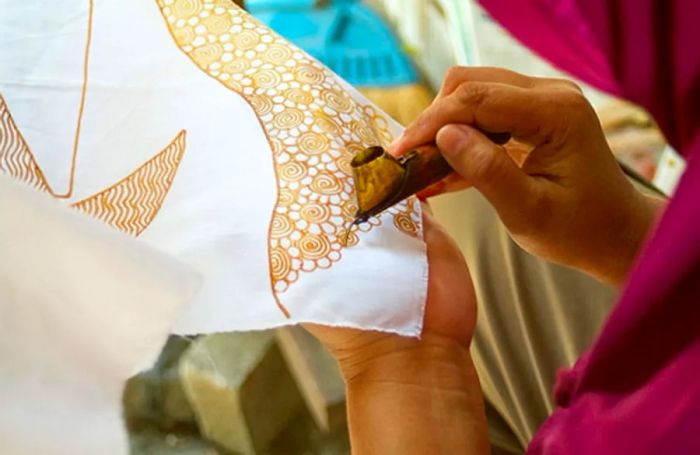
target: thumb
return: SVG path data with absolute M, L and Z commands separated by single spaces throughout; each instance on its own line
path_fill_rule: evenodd
M 533 200 L 534 185 L 529 176 L 523 172 L 509 156 L 504 147 L 494 143 L 478 130 L 464 124 L 452 124 L 441 127 L 436 138 L 438 147 L 452 168 L 482 193 L 492 204 L 505 224 L 513 228 L 527 220 L 526 214 L 528 202 Z

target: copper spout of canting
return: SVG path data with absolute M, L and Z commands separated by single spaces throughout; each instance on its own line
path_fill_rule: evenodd
M 371 217 L 378 215 L 386 209 L 448 176 L 453 171 L 436 146 L 428 145 L 412 150 L 400 158 L 396 158 L 387 153 L 381 146 L 370 147 L 357 154 L 351 162 L 358 204 L 358 210 L 352 224 L 356 225 L 366 221 Z
M 390 207 L 452 174 L 453 170 L 435 145 L 426 145 L 417 148 L 398 158 L 387 153 L 383 147 L 379 146 L 368 147 L 356 155 L 351 162 L 358 206 L 357 214 L 346 232 L 345 244 L 352 228 L 379 214 Z M 511 138 L 509 133 L 483 133 L 496 144 L 506 144 Z

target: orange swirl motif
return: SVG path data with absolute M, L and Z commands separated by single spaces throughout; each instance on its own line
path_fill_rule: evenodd
M 330 208 L 326 205 L 316 204 L 308 204 L 301 208 L 300 213 L 302 219 L 310 223 L 323 223 L 329 221 L 331 216 L 331 212 Z
M 396 228 L 417 237 L 420 233 L 419 229 L 420 221 L 417 210 L 413 206 L 418 203 L 414 200 L 407 201 L 408 202 L 403 210 L 395 214 L 393 221 Z
M 308 153 L 314 154 L 319 153 L 323 153 L 328 151 L 329 147 L 328 139 L 323 135 L 319 133 L 312 131 L 308 131 L 300 136 L 298 140 L 299 146 L 302 150 L 304 150 Z
M 286 180 L 295 182 L 300 180 L 305 177 L 308 171 L 306 166 L 298 162 L 294 161 L 291 161 L 284 164 L 279 168 L 281 177 Z
M 284 238 L 290 235 L 294 231 L 294 227 L 288 217 L 280 214 L 275 214 L 272 220 L 271 225 L 271 236 L 275 238 Z
M 282 65 L 288 62 L 292 57 L 292 50 L 287 46 L 276 44 L 272 43 L 274 44 L 270 44 L 264 52 L 264 56 L 265 60 L 273 64 Z
M 228 0 L 156 0 L 172 37 L 179 48 L 204 72 L 247 100 L 257 115 L 270 143 L 277 180 L 278 196 L 271 219 L 269 245 L 271 285 L 279 307 L 288 316 L 279 298 L 298 278 L 300 274 L 329 267 L 340 259 L 346 229 L 353 217 L 356 209 L 349 163 L 353 155 L 367 146 L 380 144 L 386 146 L 392 140 L 387 120 L 372 107 L 360 105 L 348 95 L 333 74 L 303 52 L 279 37 Z M 403 203 L 392 210 L 395 228 L 409 235 L 419 236 L 419 227 L 413 206 Z M 380 224 L 380 220 L 376 217 L 356 230 L 365 232 Z M 355 231 L 348 236 L 348 246 L 356 245 L 359 240 Z M 220 60 L 211 61 L 216 54 Z M 225 30 L 223 24 L 231 24 Z
M 288 108 L 278 113 L 273 117 L 272 124 L 275 127 L 281 130 L 289 130 L 297 127 L 301 125 L 305 119 L 305 116 L 302 110 L 292 108 Z

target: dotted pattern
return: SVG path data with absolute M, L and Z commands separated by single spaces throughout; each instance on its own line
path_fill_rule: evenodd
M 245 98 L 254 109 L 268 138 L 272 152 L 278 187 L 278 199 L 271 218 L 269 245 L 271 282 L 275 294 L 284 293 L 303 273 L 330 267 L 341 258 L 342 249 L 358 243 L 356 231 L 349 234 L 347 246 L 343 244 L 347 228 L 357 209 L 353 193 L 350 162 L 354 155 L 367 146 L 380 144 L 386 146 L 392 139 L 387 120 L 372 107 L 360 105 L 347 94 L 333 74 L 306 54 L 269 30 L 228 0 L 157 0 L 175 42 L 202 70 Z M 418 214 L 413 202 L 406 202 L 392 209 L 393 225 L 407 235 L 418 236 L 420 232 Z M 366 232 L 381 223 L 376 218 L 358 228 Z

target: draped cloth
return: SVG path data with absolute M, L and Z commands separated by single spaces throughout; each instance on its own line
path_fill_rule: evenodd
M 427 288 L 427 263 L 422 235 L 419 204 L 413 198 L 347 232 L 357 208 L 349 160 L 367 146 L 387 145 L 401 128 L 327 68 L 255 20 L 229 0 L 71 0 L 47 3 L 0 1 L 0 171 L 193 267 L 203 278 L 201 290 L 183 312 L 174 330 L 186 334 L 262 329 L 303 322 L 382 330 L 413 336 L 420 335 Z
M 696 379 L 700 361 L 700 246 L 700 157 L 700 64 L 700 4 L 694 0 L 537 0 L 514 2 L 506 0 L 481 0 L 482 5 L 519 40 L 565 71 L 597 87 L 641 105 L 652 114 L 669 141 L 688 161 L 688 167 L 660 222 L 656 226 L 641 253 L 618 302 L 596 341 L 571 370 L 561 371 L 555 394 L 558 407 L 537 433 L 529 449 L 532 454 L 700 453 L 700 441 L 693 432 L 700 420 L 700 384 Z
M 260 329 L 305 322 L 379 330 L 417 337 L 421 331 L 427 288 L 427 264 L 419 204 L 413 198 L 347 232 L 357 208 L 349 162 L 355 153 L 369 146 L 388 144 L 401 127 L 329 70 L 255 20 L 228 0 L 70 0 L 50 2 L 0 0 L 0 253 L 0 436 L 5 454 L 127 453 L 128 445 L 121 418 L 120 396 L 125 379 L 152 361 L 168 332 L 191 334 Z
M 21 455 L 126 454 L 129 446 L 122 414 L 122 390 L 126 379 L 151 363 L 158 354 L 183 307 L 194 295 L 199 281 L 197 275 L 178 261 L 56 202 L 5 176 L 0 175 L 0 312 L 0 439 L 3 453 Z

